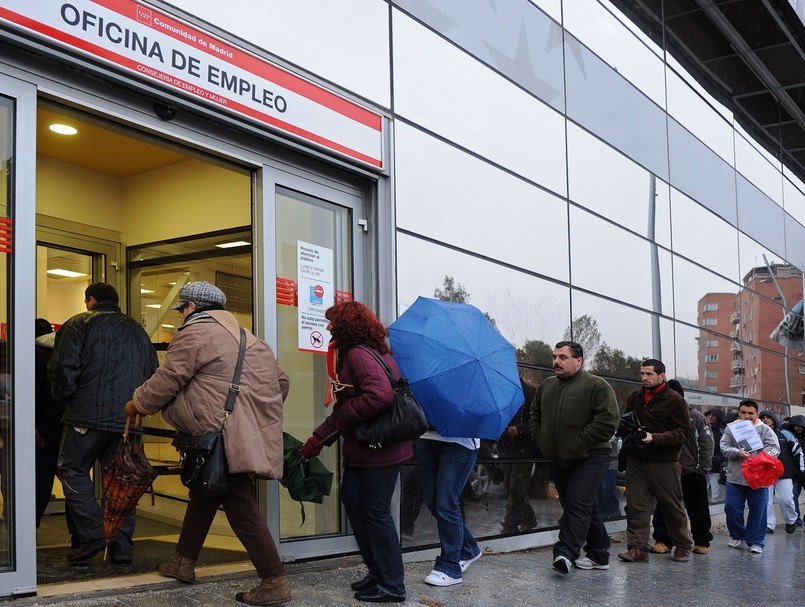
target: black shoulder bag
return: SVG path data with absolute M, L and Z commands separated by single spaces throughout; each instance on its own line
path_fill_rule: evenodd
M 388 366 L 374 350 L 363 346 L 358 346 L 371 354 L 385 372 L 391 384 L 394 394 L 394 400 L 391 408 L 369 421 L 360 423 L 354 428 L 353 435 L 358 442 L 373 448 L 381 448 L 385 445 L 409 441 L 422 435 L 429 427 L 423 410 L 411 392 L 406 378 L 396 379 Z
M 180 477 L 183 485 L 211 497 L 219 496 L 228 492 L 229 487 L 227 462 L 222 429 L 228 417 L 233 410 L 235 401 L 240 388 L 239 384 L 246 344 L 245 330 L 241 327 L 239 352 L 233 379 L 230 385 L 220 430 L 196 436 L 178 431 L 172 443 L 180 454 Z

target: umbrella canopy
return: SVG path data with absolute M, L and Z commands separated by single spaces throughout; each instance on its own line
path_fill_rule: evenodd
M 284 467 L 281 483 L 288 491 L 291 498 L 300 502 L 302 522 L 303 525 L 306 518 L 303 501 L 322 503 L 325 496 L 330 494 L 334 474 L 327 469 L 316 456 L 306 461 L 299 452 L 303 443 L 291 435 L 283 431 Z M 332 437 L 331 434 L 325 441 Z
M 104 540 L 107 545 L 112 542 L 116 534 L 126 519 L 135 508 L 140 498 L 151 485 L 159 473 L 151 466 L 144 454 L 141 435 L 129 435 L 131 417 L 127 417 L 123 438 L 113 459 L 108 463 L 103 472 L 103 490 L 102 499 L 104 507 Z M 139 416 L 136 417 L 135 428 L 139 422 Z
M 389 328 L 391 346 L 403 376 L 407 378 L 412 392 L 422 406 L 430 423 L 444 436 L 498 439 L 525 400 L 517 369 L 514 347 L 497 331 L 480 310 L 470 305 L 419 297 Z

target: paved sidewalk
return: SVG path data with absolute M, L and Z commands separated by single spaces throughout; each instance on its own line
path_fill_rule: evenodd
M 625 563 L 617 560 L 616 553 L 625 549 L 622 543 L 613 543 L 611 566 L 608 571 L 584 571 L 575 569 L 565 577 L 553 571 L 550 547 L 500 554 L 486 554 L 464 574 L 464 584 L 445 588 L 429 587 L 422 581 L 432 567 L 430 562 L 406 563 L 407 605 L 431 607 L 547 606 L 554 607 L 647 607 L 708 607 L 801 606 L 805 600 L 805 533 L 801 527 L 790 536 L 779 526 L 776 533 L 767 536 L 763 555 L 750 554 L 745 544 L 739 550 L 727 547 L 728 536 L 721 530 L 717 533 L 708 555 L 692 555 L 689 563 L 674 563 L 669 555 L 651 555 L 649 563 Z M 130 588 L 121 587 L 69 596 L 18 599 L 8 604 L 15 606 L 60 605 L 67 607 L 163 607 L 238 607 L 233 595 L 255 585 L 258 581 L 253 572 L 209 579 L 190 585 L 164 580 L 153 574 L 145 574 L 155 584 Z M 356 557 L 290 564 L 286 573 L 294 595 L 288 607 L 332 607 L 366 605 L 353 599 L 348 583 L 363 577 L 365 570 Z

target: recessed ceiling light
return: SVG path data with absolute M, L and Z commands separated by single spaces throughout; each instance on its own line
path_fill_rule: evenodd
M 86 277 L 88 274 L 77 272 L 57 268 L 47 270 L 46 273 L 51 275 L 70 278 Z
M 76 128 L 65 124 L 55 123 L 49 126 L 50 130 L 58 134 L 65 135 L 76 135 L 78 131 Z
M 219 248 L 231 248 L 250 245 L 251 243 L 244 241 L 231 241 L 233 242 L 228 242 L 214 245 Z
M 172 324 L 162 324 L 161 327 L 167 329 L 173 329 L 176 327 Z
M 140 291 L 141 294 L 151 294 L 156 292 L 153 290 L 148 289 L 144 288 L 141 288 Z
M 157 309 L 161 308 L 161 305 L 159 304 L 146 304 L 145 307 L 148 308 L 152 308 Z

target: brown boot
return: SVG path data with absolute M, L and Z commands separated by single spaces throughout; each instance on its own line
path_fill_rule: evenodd
M 248 592 L 236 593 L 236 600 L 243 603 L 251 605 L 271 605 L 284 603 L 290 600 L 291 594 L 289 586 L 283 575 L 278 575 L 262 579 L 261 584 Z
M 691 549 L 689 548 L 676 547 L 673 555 L 672 560 L 678 562 L 688 562 L 691 553 Z
M 617 555 L 619 559 L 629 562 L 646 562 L 649 558 L 649 554 L 648 550 L 640 548 L 634 547 L 630 547 L 626 553 L 620 553 Z
M 192 583 L 196 578 L 194 568 L 195 561 L 177 554 L 168 562 L 160 565 L 156 569 L 159 574 L 163 576 L 173 578 L 185 583 Z

